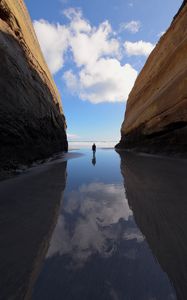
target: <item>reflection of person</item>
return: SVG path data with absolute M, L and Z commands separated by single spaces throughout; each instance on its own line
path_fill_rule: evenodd
M 95 142 L 92 146 L 92 151 L 95 152 L 96 152 L 96 147 Z
M 92 163 L 95 167 L 96 163 L 96 159 L 95 155 L 93 155 L 92 162 Z
M 96 147 L 95 142 L 92 146 L 93 155 L 92 162 L 92 163 L 95 167 L 96 163 L 96 156 L 95 155 L 96 151 Z

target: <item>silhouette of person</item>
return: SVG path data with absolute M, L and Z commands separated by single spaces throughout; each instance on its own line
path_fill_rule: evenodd
M 95 142 L 92 146 L 93 155 L 92 162 L 92 163 L 95 167 L 96 163 L 96 156 L 95 155 L 96 151 L 96 147 Z
M 94 154 L 96 151 L 96 147 L 95 142 L 92 146 L 92 150 Z

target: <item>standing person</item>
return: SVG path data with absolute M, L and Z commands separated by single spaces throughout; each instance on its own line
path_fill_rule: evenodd
M 92 146 L 93 155 L 92 162 L 92 163 L 95 167 L 96 163 L 96 156 L 95 155 L 96 151 L 96 147 L 95 142 Z
M 92 151 L 95 152 L 96 152 L 96 147 L 95 142 L 92 146 Z

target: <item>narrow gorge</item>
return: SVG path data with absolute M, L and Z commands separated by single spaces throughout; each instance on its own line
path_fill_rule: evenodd
M 1 142 L 0 155 L 0 170 L 16 169 L 19 165 L 29 164 L 39 159 L 44 159 L 59 151 L 67 151 L 68 147 L 66 132 L 66 123 L 59 93 L 44 59 L 31 22 L 30 17 L 24 4 L 23 0 L 0 0 L 0 7 L 0 99 L 0 138 Z M 186 138 L 187 132 L 187 5 L 185 0 L 172 22 L 167 32 L 163 35 L 142 69 L 129 96 L 124 121 L 121 128 L 121 139 L 116 148 L 127 149 L 133 149 L 139 151 L 155 153 L 159 152 L 172 153 L 187 153 L 187 142 Z

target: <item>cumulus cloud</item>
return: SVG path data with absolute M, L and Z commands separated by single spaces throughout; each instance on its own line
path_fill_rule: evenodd
M 141 40 L 141 41 L 134 42 L 126 41 L 124 44 L 125 51 L 128 56 L 149 56 L 149 55 L 152 51 L 154 49 L 155 45 L 149 42 L 146 42 Z
M 81 99 L 88 100 L 92 103 L 97 104 L 103 102 L 120 102 L 126 100 L 137 76 L 137 71 L 130 66 L 129 64 L 121 65 L 119 61 L 113 58 L 114 59 L 101 59 L 91 66 L 89 65 L 81 70 L 78 76 L 74 75 L 72 71 L 65 72 L 64 77 L 66 81 L 67 86 L 74 92 L 78 93 Z
M 46 60 L 53 75 L 63 68 L 65 59 L 68 55 L 68 59 L 72 59 L 74 64 L 73 68 L 66 71 L 62 77 L 70 91 L 78 95 L 83 100 L 87 100 L 93 103 L 110 102 L 120 102 L 127 100 L 129 94 L 137 76 L 137 72 L 130 64 L 121 64 L 121 49 L 122 45 L 117 37 L 108 21 L 104 21 L 96 27 L 91 25 L 89 21 L 84 18 L 80 9 L 69 8 L 63 11 L 63 13 L 69 21 L 66 25 L 54 24 L 48 22 L 44 20 L 34 21 L 34 27 Z M 138 24 L 132 24 L 131 30 L 137 30 Z
M 63 76 L 64 79 L 69 90 L 71 90 L 72 93 L 76 93 L 78 91 L 79 87 L 78 82 L 79 84 L 77 76 L 74 74 L 72 70 L 69 70 L 65 72 Z
M 101 24 L 97 29 L 93 28 L 88 32 L 77 32 L 71 37 L 70 44 L 74 58 L 75 63 L 80 67 L 81 66 L 94 65 L 100 58 L 104 56 L 115 57 L 119 55 L 119 44 L 118 40 L 110 37 L 112 30 L 110 25 L 107 20 Z
M 52 24 L 45 20 L 40 20 L 38 21 L 34 21 L 33 25 L 41 47 L 41 49 L 44 55 L 46 61 L 52 74 L 54 74 L 60 70 L 63 67 L 64 63 L 64 54 L 68 47 L 68 39 L 69 33 L 68 29 L 64 26 L 59 24 Z
M 132 33 L 136 33 L 140 30 L 141 26 L 141 22 L 139 21 L 135 21 L 133 20 L 127 23 L 124 23 L 120 24 L 120 32 L 123 31 L 127 30 L 128 31 Z

